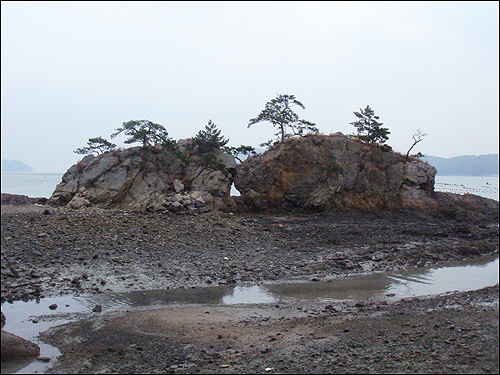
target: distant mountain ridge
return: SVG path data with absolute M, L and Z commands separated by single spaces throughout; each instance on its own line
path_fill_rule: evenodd
M 427 155 L 421 159 L 426 161 L 437 169 L 437 175 L 444 176 L 499 176 L 499 154 L 486 154 L 477 156 L 473 155 L 464 155 L 448 158 Z
M 14 160 L 9 160 L 1 159 L 1 171 L 4 172 L 31 172 L 35 171 L 32 168 L 20 161 Z

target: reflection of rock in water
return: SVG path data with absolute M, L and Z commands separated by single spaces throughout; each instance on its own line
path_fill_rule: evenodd
M 380 273 L 366 276 L 354 277 L 328 282 L 297 283 L 295 284 L 283 284 L 265 285 L 269 291 L 285 298 L 302 299 L 333 299 L 337 300 L 350 299 L 361 299 L 373 297 L 379 295 L 386 290 L 392 281 L 384 274 Z
M 192 289 L 155 290 L 141 291 L 136 291 L 118 295 L 117 302 L 127 304 L 131 306 L 149 306 L 154 305 L 177 304 L 221 304 L 224 296 L 233 294 L 234 286 L 220 286 L 218 287 L 208 287 Z
M 493 285 L 498 282 L 498 258 L 486 257 L 474 262 L 468 262 L 454 267 L 430 268 L 419 267 L 396 273 L 377 273 L 363 276 L 359 276 L 327 282 L 320 282 L 285 284 L 271 284 L 264 286 L 267 290 L 281 298 L 307 300 L 315 299 L 336 300 L 357 300 L 381 297 L 390 293 L 392 297 L 401 298 L 431 294 L 435 294 L 458 290 L 474 290 Z

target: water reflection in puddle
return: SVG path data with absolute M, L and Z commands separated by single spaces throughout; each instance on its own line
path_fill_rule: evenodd
M 55 358 L 59 353 L 57 349 L 38 341 L 35 336 L 51 327 L 68 322 L 75 313 L 90 313 L 96 304 L 102 305 L 103 312 L 142 307 L 148 307 L 175 304 L 205 304 L 209 305 L 251 303 L 266 303 L 297 300 L 354 300 L 370 298 L 385 298 L 390 300 L 455 291 L 470 291 L 499 283 L 499 259 L 490 257 L 475 262 L 457 266 L 434 269 L 419 268 L 402 272 L 384 273 L 377 273 L 326 282 L 317 282 L 255 285 L 247 287 L 237 286 L 226 286 L 170 290 L 154 290 L 75 297 L 69 296 L 42 299 L 38 302 L 33 301 L 27 302 L 17 301 L 12 304 L 2 303 L 2 311 L 5 315 L 7 324 L 3 329 L 38 343 L 41 348 L 41 356 Z M 34 361 L 20 370 L 2 363 L 2 373 L 43 373 L 49 365 Z M 52 312 L 48 306 L 55 302 L 59 307 Z M 50 319 L 41 317 L 49 315 Z
M 454 291 L 470 291 L 497 284 L 499 280 L 499 261 L 498 256 L 496 259 L 486 258 L 481 261 L 466 265 L 434 269 L 430 268 L 418 268 L 402 272 L 384 273 L 377 273 L 364 276 L 352 277 L 331 282 L 320 282 L 314 283 L 266 285 L 265 289 L 282 298 L 305 300 L 312 299 L 335 300 L 354 300 L 389 296 L 393 299 L 397 299 L 436 294 Z

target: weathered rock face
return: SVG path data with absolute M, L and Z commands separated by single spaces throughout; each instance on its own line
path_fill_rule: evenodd
M 73 208 L 92 206 L 107 208 L 134 209 L 168 209 L 174 211 L 204 207 L 222 209 L 231 204 L 230 189 L 236 164 L 233 157 L 219 151 L 214 154 L 218 162 L 203 155 L 198 155 L 191 139 L 179 141 L 179 148 L 176 152 L 162 148 L 150 148 L 134 147 L 119 151 L 112 151 L 96 157 L 89 155 L 73 166 L 63 175 L 62 181 L 56 188 L 48 202 L 49 205 L 59 206 L 66 205 Z
M 432 196 L 436 169 L 427 163 L 414 158 L 406 160 L 405 156 L 391 151 L 384 151 L 379 147 L 362 144 L 339 133 L 331 136 L 313 134 L 300 138 L 290 138 L 269 149 L 262 154 L 250 157 L 238 166 L 238 172 L 234 182 L 236 188 L 241 194 L 243 202 L 252 209 L 288 208 L 293 207 L 308 209 L 326 210 L 337 209 L 373 210 L 433 204 Z

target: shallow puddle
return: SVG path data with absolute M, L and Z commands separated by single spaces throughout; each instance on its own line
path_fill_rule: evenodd
M 351 277 L 341 280 L 299 283 L 253 285 L 248 287 L 238 286 L 229 286 L 209 287 L 193 289 L 155 290 L 73 297 L 69 296 L 42 299 L 37 301 L 6 303 L 2 304 L 2 311 L 6 317 L 5 330 L 35 342 L 41 347 L 41 356 L 55 359 L 59 354 L 58 350 L 37 340 L 37 335 L 51 327 L 63 324 L 78 317 L 74 313 L 90 313 L 96 305 L 101 305 L 103 312 L 114 311 L 139 307 L 157 306 L 173 304 L 207 304 L 211 305 L 228 304 L 271 303 L 283 301 L 304 300 L 354 300 L 372 298 L 391 300 L 456 291 L 470 291 L 497 284 L 499 280 L 499 257 L 486 257 L 481 260 L 443 268 L 418 268 L 402 272 L 380 273 Z M 2 363 L 2 373 L 43 373 L 51 365 L 36 361 Z M 56 310 L 50 310 L 49 306 L 54 303 L 58 306 Z

